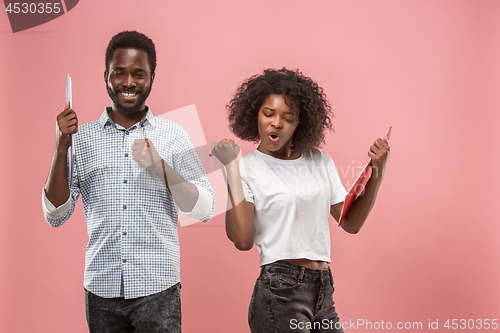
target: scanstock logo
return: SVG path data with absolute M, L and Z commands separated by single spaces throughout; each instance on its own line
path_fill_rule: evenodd
M 78 4 L 79 0 L 65 0 L 48 2 L 51 0 L 46 0 L 47 2 L 18 0 L 19 2 L 4 0 L 5 6 L 13 33 L 32 28 L 50 21 L 59 17 L 65 14 L 72 9 Z

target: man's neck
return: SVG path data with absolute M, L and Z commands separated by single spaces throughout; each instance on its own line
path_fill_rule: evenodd
M 125 129 L 129 129 L 131 127 L 135 124 L 142 120 L 142 119 L 147 112 L 148 108 L 146 106 L 145 109 L 141 111 L 133 113 L 134 114 L 124 114 L 115 108 L 111 108 L 109 115 L 114 122 L 119 125 L 125 128 Z

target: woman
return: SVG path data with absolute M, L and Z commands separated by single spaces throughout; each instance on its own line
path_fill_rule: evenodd
M 239 250 L 250 250 L 255 242 L 260 254 L 261 273 L 256 282 L 249 309 L 249 324 L 252 332 L 343 332 L 334 307 L 333 296 L 333 279 L 328 264 L 330 260 L 329 213 L 338 221 L 346 194 L 332 160 L 326 153 L 317 149 L 324 141 L 324 132 L 331 129 L 331 108 L 322 89 L 315 82 L 298 71 L 284 68 L 279 70 L 267 69 L 263 74 L 253 76 L 243 82 L 228 105 L 230 127 L 233 133 L 242 140 L 260 142 L 257 149 L 238 161 L 233 140 L 223 139 L 213 150 L 213 154 L 226 166 L 228 181 L 229 198 L 226 216 L 226 234 Z M 390 149 L 387 138 L 375 140 L 368 153 L 372 161 L 372 175 L 366 186 L 365 191 L 353 204 L 342 224 L 343 229 L 350 233 L 357 233 L 361 228 L 374 204 L 385 168 Z

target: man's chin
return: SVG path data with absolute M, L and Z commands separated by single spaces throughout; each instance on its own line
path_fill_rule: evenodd
M 144 108 L 140 108 L 135 106 L 131 107 L 125 107 L 121 105 L 117 105 L 117 110 L 121 113 L 125 115 L 130 115 L 141 112 L 141 111 L 145 110 L 145 106 Z
M 144 103 L 146 101 L 139 101 L 133 105 L 129 106 L 124 105 L 120 103 L 117 99 L 111 99 L 113 100 L 114 108 L 122 114 L 127 115 L 132 115 L 143 111 L 147 108 L 146 107 Z

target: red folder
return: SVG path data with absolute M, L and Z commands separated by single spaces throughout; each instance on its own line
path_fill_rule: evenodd
M 338 222 L 338 226 L 340 226 L 343 220 L 347 214 L 350 208 L 354 201 L 358 198 L 360 194 L 362 194 L 365 188 L 366 184 L 370 178 L 372 171 L 371 167 L 370 167 L 372 160 L 370 159 L 361 172 L 358 176 L 354 183 L 349 190 L 347 194 L 342 208 L 341 215 Z M 390 127 L 385 135 L 389 140 L 390 136 L 392 127 Z

